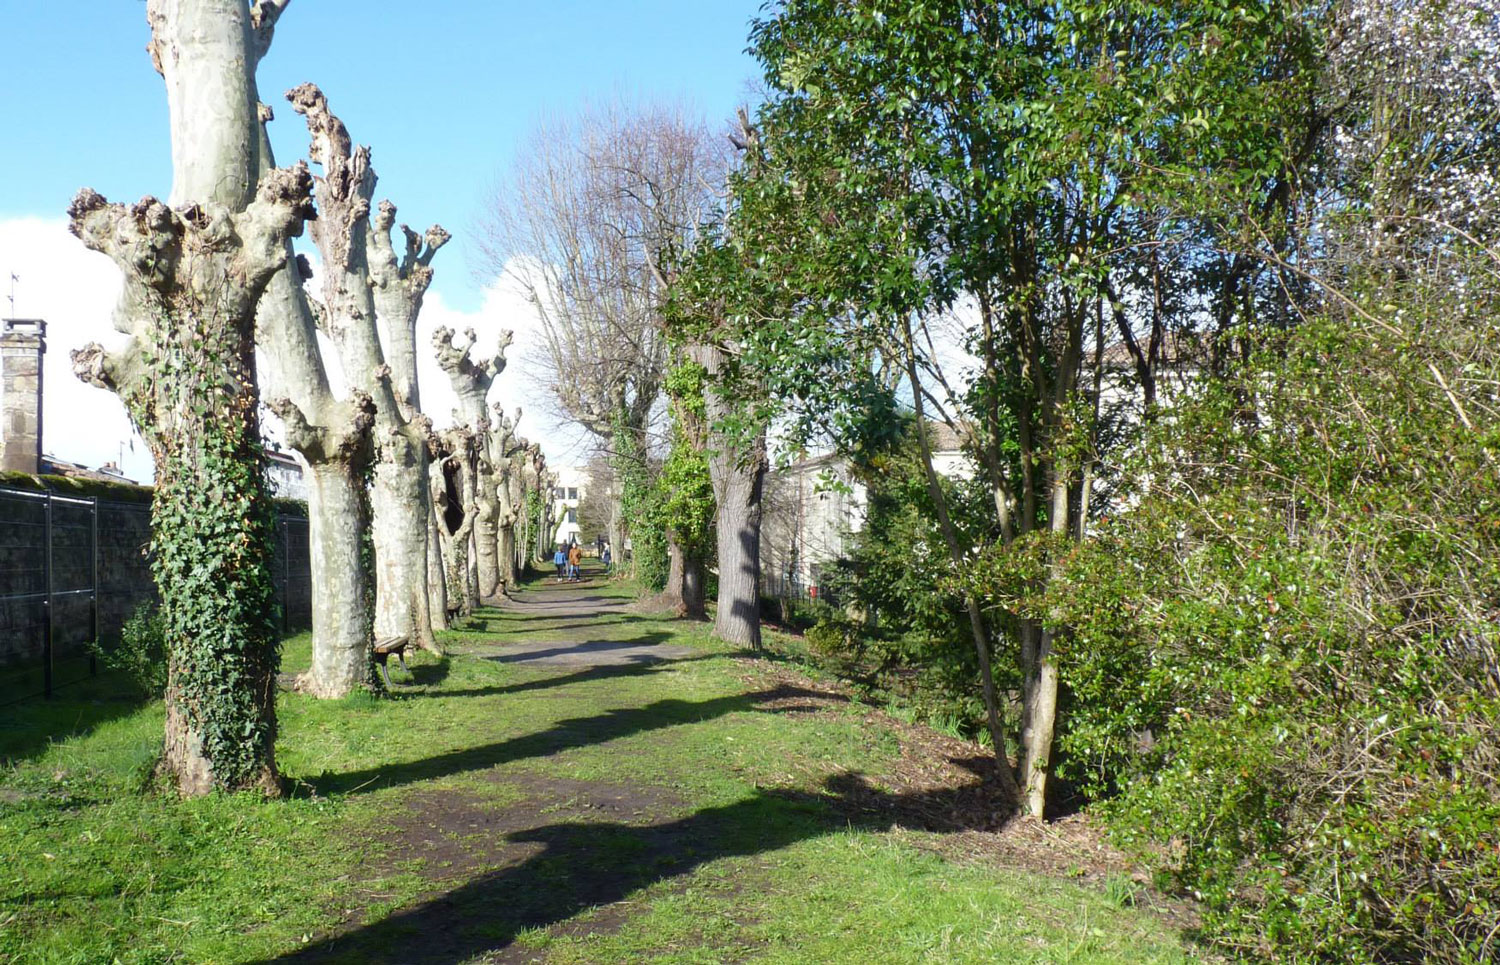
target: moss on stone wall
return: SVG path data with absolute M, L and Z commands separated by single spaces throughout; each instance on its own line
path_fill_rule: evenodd
M 155 491 L 153 487 L 139 484 L 86 479 L 56 475 L 37 475 L 12 471 L 0 471 L 0 486 L 38 492 L 49 491 L 58 495 L 122 502 L 150 503 Z M 279 497 L 271 497 L 277 516 L 307 518 L 308 513 L 305 501 Z

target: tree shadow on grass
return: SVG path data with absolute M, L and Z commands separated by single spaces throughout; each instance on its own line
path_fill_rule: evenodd
M 57 687 L 51 700 L 36 696 L 4 702 L 13 694 L 29 693 L 18 684 L 14 690 L 6 689 L 15 681 L 0 677 L 0 753 L 0 766 L 17 763 L 41 755 L 54 743 L 89 734 L 96 728 L 116 719 L 134 714 L 153 700 L 120 674 L 105 674 Z
M 883 830 L 897 824 L 940 832 L 966 830 L 966 822 L 945 816 L 972 813 L 959 798 L 974 793 L 972 787 L 894 794 L 875 789 L 856 773 L 828 778 L 823 794 L 790 789 L 759 790 L 752 796 L 722 807 L 704 809 L 679 820 L 643 826 L 609 822 L 565 822 L 517 830 L 506 836 L 511 845 L 501 856 L 508 863 L 442 895 L 377 922 L 320 941 L 275 959 L 279 962 L 443 963 L 465 961 L 488 952 L 487 962 L 529 961 L 531 949 L 508 949 L 520 932 L 561 922 L 588 908 L 613 904 L 654 883 L 680 876 L 716 859 L 772 852 L 796 843 L 853 828 Z
M 662 672 L 676 664 L 715 659 L 718 654 L 702 654 L 689 657 L 668 658 L 645 655 L 630 655 L 627 663 L 595 666 L 569 674 L 549 676 L 513 684 L 457 690 L 444 690 L 428 694 L 401 695 L 413 699 L 431 697 L 473 697 L 503 695 L 564 687 L 574 684 L 611 679 L 639 677 Z
M 392 678 L 398 686 L 403 683 L 420 686 L 435 686 L 445 681 L 451 672 L 450 659 L 445 656 L 432 663 L 416 663 L 408 665 L 410 678 L 407 682 Z
M 550 648 L 540 650 L 532 649 L 514 650 L 487 655 L 484 659 L 500 663 L 521 663 L 554 661 L 563 662 L 576 659 L 582 662 L 588 662 L 587 658 L 594 655 L 605 655 L 603 660 L 617 659 L 611 652 L 644 648 L 660 645 L 672 638 L 671 634 L 658 631 L 618 640 L 593 640 L 562 643 Z M 628 655 L 618 659 L 630 659 Z
M 665 698 L 642 707 L 611 710 L 595 716 L 562 720 L 545 730 L 499 742 L 454 751 L 404 763 L 302 778 L 322 795 L 363 793 L 492 768 L 522 759 L 541 758 L 565 751 L 673 726 L 699 722 L 742 711 L 782 713 L 817 709 L 817 701 L 827 702 L 831 695 L 782 684 L 772 689 L 699 701 Z M 807 698 L 805 703 L 788 703 L 797 698 Z

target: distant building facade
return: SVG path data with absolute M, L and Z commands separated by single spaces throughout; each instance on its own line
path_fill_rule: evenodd
M 553 536 L 554 545 L 570 543 L 579 537 L 580 527 L 578 517 L 579 507 L 586 490 L 586 472 L 580 467 L 560 467 L 556 472 L 552 493 L 553 520 L 555 525 Z
M 767 474 L 764 492 L 761 537 L 761 569 L 762 591 L 769 596 L 781 598 L 818 598 L 827 566 L 848 557 L 854 538 L 863 530 L 868 515 L 868 487 L 856 478 L 847 459 L 835 453 L 801 459 Z M 955 432 L 945 424 L 929 422 L 929 439 L 935 471 L 951 479 L 972 479 L 977 469 Z
M 308 490 L 301 463 L 291 454 L 266 448 L 265 453 L 266 460 L 264 471 L 267 486 L 271 496 L 304 501 L 308 500 Z

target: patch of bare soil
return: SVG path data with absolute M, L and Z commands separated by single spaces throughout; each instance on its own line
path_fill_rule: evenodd
M 458 790 L 420 791 L 408 797 L 401 812 L 394 814 L 379 836 L 387 843 L 379 854 L 372 854 L 363 864 L 376 879 L 422 863 L 421 873 L 437 885 L 471 878 L 478 873 L 521 863 L 541 849 L 539 844 L 511 842 L 511 835 L 569 821 L 603 821 L 647 825 L 666 820 L 686 804 L 679 796 L 666 788 L 556 779 L 521 773 L 495 777 L 495 781 L 522 791 L 524 800 L 499 806 L 480 795 Z
M 419 902 L 376 924 L 364 925 L 364 907 L 344 910 L 345 923 L 286 961 L 464 961 L 515 963 L 546 961 L 546 953 L 515 940 L 527 928 L 550 927 L 552 935 L 578 937 L 612 934 L 641 912 L 643 886 L 677 878 L 718 855 L 754 854 L 794 840 L 805 831 L 788 830 L 786 841 L 747 803 L 690 812 L 689 802 L 662 786 L 564 780 L 536 774 L 491 772 L 494 780 L 520 793 L 501 806 L 479 793 L 457 789 L 415 791 L 364 846 L 363 879 L 372 885 L 402 871 L 413 871 L 430 883 Z M 903 722 L 874 708 L 854 705 L 870 730 L 896 734 L 900 759 L 884 774 L 821 773 L 819 791 L 798 787 L 762 789 L 762 795 L 791 801 L 821 801 L 834 811 L 829 827 L 846 825 L 889 831 L 909 845 L 955 860 L 1024 870 L 1102 887 L 1111 877 L 1128 876 L 1143 885 L 1138 900 L 1180 928 L 1193 925 L 1192 908 L 1147 891 L 1145 876 L 1106 841 L 1101 828 L 1086 815 L 1074 814 L 1045 824 L 1018 818 L 993 781 L 994 761 L 981 747 Z M 848 691 L 766 661 L 746 662 L 746 694 L 759 693 L 755 708 L 794 717 L 847 716 L 852 702 Z M 625 643 L 554 643 L 505 647 L 501 658 L 568 667 L 674 659 L 689 648 L 651 647 L 665 652 L 637 652 Z M 620 611 L 568 585 L 511 606 L 534 607 L 539 614 L 587 618 Z M 364 906 L 393 897 L 366 888 Z
M 827 783 L 834 802 L 855 824 L 883 824 L 896 831 L 937 833 L 905 836 L 908 844 L 952 860 L 1021 869 L 1100 888 L 1111 878 L 1128 878 L 1138 887 L 1137 902 L 1152 909 L 1177 929 L 1194 928 L 1199 922 L 1193 903 L 1155 891 L 1147 871 L 1110 843 L 1101 824 L 1086 813 L 1075 812 L 1044 822 L 1020 816 L 994 780 L 996 761 L 987 748 L 905 722 L 875 708 L 867 708 L 862 718 L 871 727 L 896 733 L 900 746 L 900 761 L 888 774 L 836 776 Z M 807 679 L 774 663 L 757 662 L 754 680 L 761 687 L 768 679 L 784 686 L 814 687 Z M 851 698 L 835 686 L 823 685 L 824 708 Z

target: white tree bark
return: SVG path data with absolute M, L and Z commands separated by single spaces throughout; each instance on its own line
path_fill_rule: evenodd
M 111 354 L 95 343 L 71 354 L 79 378 L 118 393 L 154 452 L 159 501 L 153 511 L 153 541 L 159 552 L 155 567 L 167 637 L 166 735 L 160 768 L 184 795 L 247 788 L 279 793 L 275 764 L 274 631 L 266 617 L 264 515 L 270 510 L 260 470 L 253 322 L 256 301 L 286 257 L 285 244 L 312 214 L 306 168 L 260 173 L 253 74 L 281 5 L 267 3 L 253 13 L 243 0 L 152 0 L 147 6 L 152 61 L 166 83 L 174 170 L 172 209 L 151 197 L 129 207 L 110 204 L 89 189 L 80 192 L 69 209 L 70 229 L 91 249 L 108 255 L 126 276 L 113 323 L 128 339 L 123 351 Z M 203 584 L 234 603 L 225 612 L 237 614 L 208 641 L 199 631 Z M 193 542 L 193 565 L 186 568 L 180 555 Z
M 435 531 L 439 544 L 439 557 L 442 563 L 446 598 L 465 616 L 472 613 L 478 601 L 477 583 L 469 578 L 470 547 L 473 528 L 478 514 L 476 484 L 477 445 L 473 433 L 461 425 L 445 431 L 441 439 L 439 455 L 434 458 L 429 471 L 430 483 L 435 510 Z
M 502 590 L 502 578 L 498 542 L 501 508 L 499 493 L 499 477 L 490 438 L 492 428 L 486 398 L 495 378 L 505 369 L 507 349 L 514 337 L 510 331 L 502 331 L 496 353 L 488 359 L 475 360 L 471 354 L 478 337 L 472 328 L 465 332 L 466 342 L 455 342 L 452 330 L 442 326 L 434 332 L 433 344 L 439 365 L 448 375 L 459 402 L 457 417 L 474 435 L 478 448 L 474 479 L 477 507 L 473 528 L 473 561 L 477 573 L 478 593 L 481 601 L 492 598 Z
M 497 402 L 493 407 L 492 430 L 489 438 L 491 463 L 495 468 L 495 482 L 497 501 L 496 528 L 496 554 L 500 577 L 499 593 L 508 594 L 520 582 L 520 568 L 517 552 L 516 529 L 524 508 L 524 492 L 521 484 L 528 442 L 514 433 L 522 414 L 518 408 L 513 419 L 506 416 L 501 405 Z
M 427 426 L 404 418 L 380 342 L 369 259 L 370 204 L 376 180 L 366 147 L 355 147 L 343 123 L 329 111 L 325 97 L 314 85 L 304 84 L 286 94 L 294 109 L 305 117 L 312 140 L 309 157 L 324 170 L 317 180 L 320 216 L 311 233 L 323 260 L 324 327 L 336 347 L 351 389 L 368 395 L 374 403 L 374 481 L 371 488 L 372 530 L 375 552 L 375 599 L 374 632 L 377 637 L 405 637 L 430 652 L 442 652 L 432 631 L 426 586 L 430 507 L 425 465 Z
M 391 238 L 397 208 L 388 199 L 381 202 L 367 238 L 370 279 L 373 285 L 377 324 L 392 373 L 393 391 L 402 415 L 409 423 L 420 419 L 420 393 L 417 373 L 415 336 L 417 319 L 432 276 L 431 262 L 437 251 L 452 237 L 439 225 L 431 226 L 422 237 L 403 224 L 400 228 L 405 246 L 399 259 Z M 429 512 L 427 540 L 426 617 L 432 630 L 446 628 L 446 596 L 443 578 L 432 578 L 442 572 L 441 561 L 429 558 L 440 549 L 434 516 Z M 381 498 L 398 498 L 398 493 L 417 489 L 427 492 L 429 448 L 425 445 L 416 454 L 421 464 L 394 463 L 383 473 L 377 468 L 377 485 L 394 489 Z

